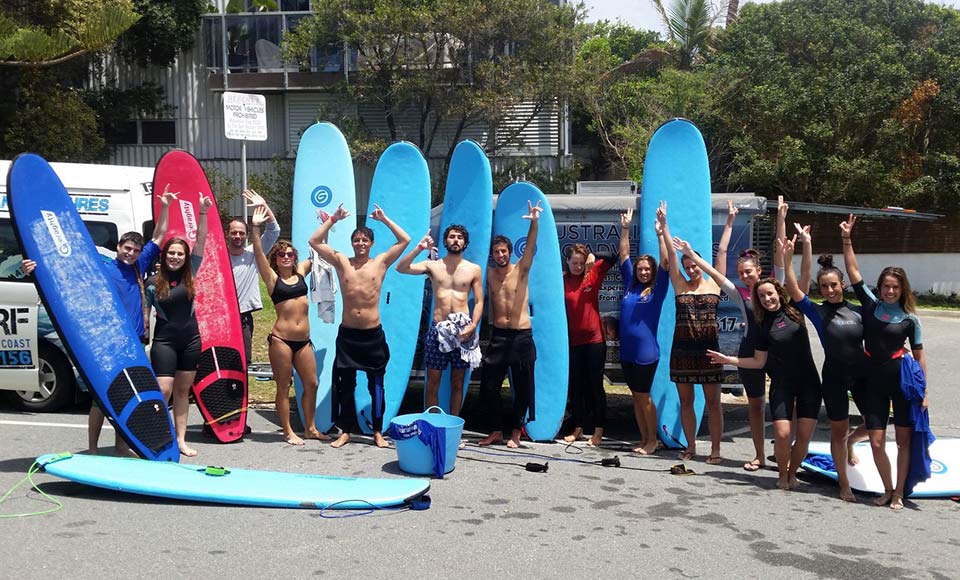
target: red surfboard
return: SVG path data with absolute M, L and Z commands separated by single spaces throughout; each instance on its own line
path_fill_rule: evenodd
M 196 240 L 199 213 L 197 209 L 201 193 L 214 200 L 214 205 L 206 215 L 208 230 L 201 267 L 194 281 L 196 295 L 194 307 L 201 335 L 202 352 L 193 388 L 194 398 L 204 420 L 218 440 L 224 443 L 238 441 L 243 437 L 246 424 L 248 393 L 246 366 L 239 309 L 231 263 L 215 199 L 202 167 L 190 153 L 180 150 L 173 150 L 164 155 L 157 165 L 154 176 L 154 191 L 179 192 L 178 199 L 171 204 L 168 229 L 164 241 L 176 236 L 186 239 L 192 248 Z M 154 201 L 153 211 L 155 220 L 160 211 L 159 196 Z

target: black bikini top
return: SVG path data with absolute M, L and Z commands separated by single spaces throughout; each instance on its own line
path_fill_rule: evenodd
M 275 305 L 288 300 L 306 296 L 308 292 L 307 286 L 302 275 L 297 274 L 297 281 L 293 284 L 288 284 L 278 277 L 273 291 L 270 296 L 271 300 Z

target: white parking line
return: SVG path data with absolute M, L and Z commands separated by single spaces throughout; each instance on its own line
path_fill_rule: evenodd
M 32 421 L 18 421 L 0 420 L 0 425 L 23 426 L 50 427 L 72 428 L 79 429 L 86 429 L 88 425 L 84 424 L 60 423 L 34 422 Z M 106 422 L 102 428 L 111 430 L 114 428 Z

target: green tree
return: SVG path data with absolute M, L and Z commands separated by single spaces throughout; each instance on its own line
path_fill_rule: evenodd
M 672 0 L 665 6 L 663 0 L 651 0 L 656 8 L 667 31 L 667 40 L 676 53 L 678 66 L 683 69 L 688 69 L 698 62 L 713 45 L 716 38 L 716 22 L 724 14 L 725 2 L 716 6 L 712 0 Z
M 960 12 L 914 0 L 788 0 L 781 3 L 745 6 L 709 65 L 719 87 L 725 86 L 737 98 L 721 101 L 734 155 L 730 183 L 771 195 L 781 194 L 795 200 L 875 206 L 891 204 L 923 208 L 956 209 L 960 200 L 960 157 L 960 68 L 957 64 L 960 41 Z
M 207 0 L 132 0 L 134 8 L 141 18 L 117 40 L 117 53 L 144 68 L 150 65 L 171 66 L 180 52 L 192 48 L 201 22 L 201 17 L 207 7 Z

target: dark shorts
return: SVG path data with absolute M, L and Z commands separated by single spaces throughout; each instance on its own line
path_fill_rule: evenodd
M 866 428 L 870 430 L 881 430 L 886 429 L 890 416 L 890 406 L 893 405 L 894 424 L 898 427 L 909 427 L 913 425 L 910 418 L 910 403 L 906 399 L 901 389 L 901 370 L 902 358 L 898 358 L 875 364 L 871 358 L 868 369 L 868 381 L 863 398 L 865 408 L 861 408 Z
M 624 379 L 631 391 L 635 393 L 645 393 L 649 395 L 659 362 L 659 360 L 649 364 L 638 364 L 621 360 L 621 364 L 624 375 Z
M 151 364 L 157 377 L 174 377 L 176 372 L 191 371 L 196 371 L 201 353 L 201 340 L 199 334 L 185 339 L 181 338 L 173 339 L 155 338 L 150 352 Z
M 818 419 L 821 402 L 821 391 L 819 378 L 815 373 L 807 377 L 789 377 L 785 380 L 779 380 L 775 377 L 772 382 L 769 394 L 769 403 L 772 420 L 792 420 L 795 408 L 797 418 Z
M 846 368 L 842 365 L 826 361 L 822 370 L 822 395 L 828 416 L 831 421 L 849 420 L 849 398 L 848 393 L 852 395 L 857 407 L 863 416 L 865 407 L 865 400 L 866 378 L 862 372 L 858 373 Z
M 444 370 L 449 363 L 452 369 L 464 369 L 469 368 L 470 363 L 462 358 L 459 348 L 455 348 L 449 352 L 441 352 L 439 346 L 438 335 L 438 331 L 435 324 L 431 324 L 424 341 L 424 363 L 426 368 L 432 370 Z
M 338 330 L 338 335 L 336 341 L 336 355 L 334 365 L 336 369 L 351 369 L 377 373 L 383 373 L 389 360 L 390 354 L 382 326 L 366 329 L 355 329 L 341 325 Z

